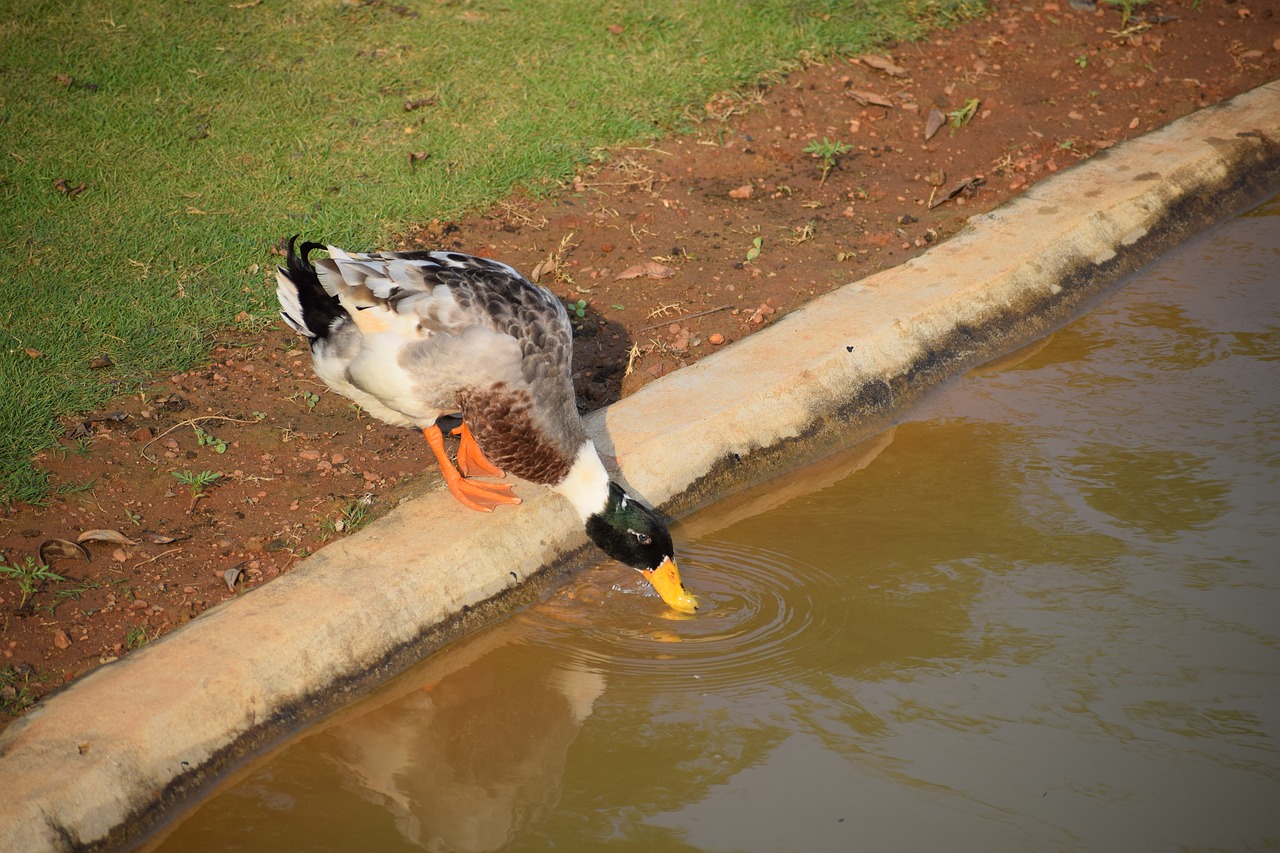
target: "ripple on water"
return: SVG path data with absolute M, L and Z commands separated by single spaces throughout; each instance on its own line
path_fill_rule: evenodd
M 646 679 L 646 688 L 706 690 L 722 686 L 749 686 L 767 682 L 775 684 L 793 674 L 820 667 L 827 661 L 821 649 L 824 639 L 840 629 L 831 620 L 841 620 L 849 608 L 839 606 L 835 580 L 823 570 L 775 551 L 747 545 L 706 540 L 681 546 L 680 566 L 685 583 L 700 601 L 699 613 L 687 616 L 664 609 L 647 583 L 636 573 L 611 564 L 586 572 L 575 587 L 525 614 L 538 640 L 563 645 L 567 639 L 588 665 L 619 676 Z M 575 625 L 578 637 L 565 637 L 565 623 Z

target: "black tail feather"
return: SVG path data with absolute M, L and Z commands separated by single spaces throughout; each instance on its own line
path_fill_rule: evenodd
M 316 338 L 326 338 L 335 321 L 348 313 L 342 308 L 336 296 L 331 296 L 324 290 L 314 267 L 307 258 L 311 250 L 327 248 L 322 244 L 310 242 L 302 243 L 300 256 L 294 249 L 299 235 L 295 235 L 288 240 L 286 266 L 281 271 L 295 286 L 303 316 L 299 318 Z

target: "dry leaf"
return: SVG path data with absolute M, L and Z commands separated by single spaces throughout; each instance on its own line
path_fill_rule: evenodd
M 86 531 L 79 535 L 77 540 L 79 543 L 90 542 L 104 542 L 119 545 L 133 545 L 138 544 L 133 540 L 128 538 L 118 531 L 107 529 L 95 529 Z
M 27 347 L 24 352 L 31 358 L 35 359 L 43 357 L 44 353 L 38 349 Z
M 535 284 L 544 276 L 554 271 L 557 267 L 557 261 L 550 257 L 545 260 L 538 263 L 530 272 L 530 278 Z
M 104 369 L 114 366 L 113 360 L 108 356 L 104 354 L 93 358 L 89 362 L 89 368 L 92 370 Z
M 930 110 L 927 119 L 923 138 L 928 142 L 946 122 L 946 117 L 936 106 Z
M 961 181 L 956 184 L 929 202 L 928 208 L 931 209 L 936 207 L 964 192 L 972 194 L 981 184 L 985 183 L 985 177 L 978 175 Z
M 854 99 L 864 106 L 869 105 L 877 106 L 885 108 L 893 108 L 893 102 L 873 93 L 857 90 L 848 90 L 845 94 Z
M 263 0 L 247 0 L 247 2 L 229 4 L 230 8 L 237 9 L 244 9 L 253 7 L 259 5 Z
M 63 195 L 70 197 L 74 197 L 86 191 L 87 187 L 86 183 L 82 182 L 78 185 L 72 187 L 66 178 L 59 178 L 54 185 L 58 192 Z
M 655 261 L 649 261 L 628 268 L 616 276 L 615 280 L 631 279 L 640 277 L 661 278 L 671 277 L 675 275 L 675 270 Z
M 874 55 L 864 55 L 858 58 L 861 63 L 895 77 L 906 77 L 910 75 L 905 68 L 897 65 L 890 60 L 886 58 Z
M 41 561 L 47 565 L 58 559 L 83 559 L 87 561 L 92 561 L 88 552 L 83 546 L 64 539 L 56 538 L 47 540 L 40 545 L 39 552 Z

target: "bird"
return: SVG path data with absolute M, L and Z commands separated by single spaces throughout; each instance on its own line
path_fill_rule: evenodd
M 510 484 L 473 479 L 511 474 L 561 493 L 578 513 L 587 535 L 606 555 L 640 571 L 670 608 L 682 613 L 695 613 L 699 604 L 681 582 L 670 531 L 656 512 L 611 480 L 577 410 L 571 377 L 572 329 L 566 308 L 553 293 L 532 283 L 508 264 L 455 251 L 351 252 L 314 242 L 297 243 L 298 235 L 288 240 L 285 266 L 277 266 L 277 296 L 285 324 L 308 339 L 314 372 L 326 385 L 387 424 L 419 430 L 426 439 L 452 495 L 467 508 L 484 512 L 521 502 Z M 456 467 L 446 452 L 441 425 L 458 424 L 448 430 L 459 437 Z M 310 259 L 320 249 L 329 257 Z

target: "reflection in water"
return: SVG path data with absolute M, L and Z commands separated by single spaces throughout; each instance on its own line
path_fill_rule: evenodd
M 1280 215 L 1246 217 L 1162 263 L 1082 320 L 947 389 L 885 436 L 683 520 L 680 563 L 707 606 L 693 619 L 667 611 L 634 572 L 611 565 L 587 572 L 553 598 L 449 649 L 247 770 L 154 844 L 164 850 L 847 851 L 857 849 L 1248 849 L 1276 845 L 1280 830 L 1280 477 Z
M 345 724 L 326 730 L 321 738 L 331 742 L 315 747 L 329 750 L 345 772 L 347 785 L 388 810 L 403 838 L 430 851 L 487 851 L 500 849 L 516 832 L 541 819 L 556 802 L 568 748 L 606 684 L 602 674 L 583 667 L 547 666 L 546 659 L 527 648 L 509 646 L 492 651 L 490 655 Z

